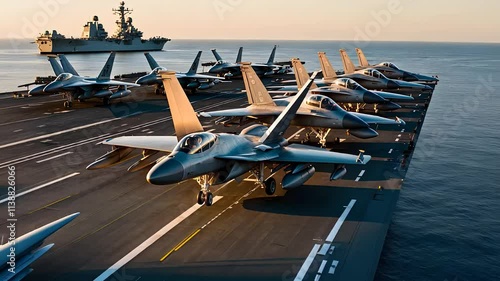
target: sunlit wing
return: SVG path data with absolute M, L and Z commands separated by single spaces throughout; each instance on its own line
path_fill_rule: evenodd
M 136 86 L 140 86 L 139 84 L 124 82 L 111 80 L 99 81 L 93 81 L 85 80 L 86 79 L 78 81 L 64 86 L 67 87 L 80 87 L 96 85 L 100 85 L 117 86 L 132 86 L 130 87 Z
M 277 158 L 272 159 L 273 162 L 298 163 L 305 163 L 303 162 L 314 164 L 314 163 L 321 164 L 366 164 L 371 158 L 371 156 L 367 155 L 362 156 L 328 151 L 327 150 L 298 144 L 291 144 L 283 149 Z
M 127 147 L 141 149 L 160 151 L 166 152 L 170 152 L 174 149 L 178 142 L 177 137 L 175 136 L 124 136 L 120 137 L 109 139 L 102 142 L 102 144 L 123 147 Z
M 278 116 L 282 111 L 283 107 L 268 107 L 264 109 L 247 107 L 248 108 L 233 109 L 205 112 L 201 112 L 199 115 L 203 117 L 235 117 L 254 116 L 258 117 L 259 116 Z M 309 110 L 305 109 L 299 109 L 296 115 L 305 116 L 311 116 L 329 118 L 323 115 L 318 112 L 313 112 Z

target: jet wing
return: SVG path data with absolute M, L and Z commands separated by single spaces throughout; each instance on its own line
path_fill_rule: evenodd
M 251 162 L 261 162 L 263 161 L 279 163 L 300 163 L 323 164 L 366 164 L 371 158 L 371 156 L 365 155 L 356 155 L 334 152 L 319 148 L 297 144 L 292 144 L 280 150 L 274 150 L 263 152 L 256 150 L 255 152 L 236 155 L 227 155 L 217 156 L 216 158 L 228 160 Z
M 368 155 L 355 155 L 335 152 L 309 146 L 302 145 L 298 144 L 292 144 L 285 147 L 281 152 L 278 157 L 271 160 L 274 162 L 296 163 L 327 164 L 366 164 L 372 157 Z
M 197 74 L 186 74 L 183 76 L 177 78 L 182 78 L 199 79 L 204 79 L 221 80 L 225 80 L 225 78 L 223 77 L 218 77 L 209 75 Z
M 103 141 L 102 144 L 116 146 L 133 148 L 158 151 L 170 152 L 174 149 L 178 142 L 178 141 L 176 136 L 123 136 L 121 137 L 113 138 Z
M 273 107 L 275 106 L 263 109 L 247 107 L 247 108 L 232 109 L 216 111 L 204 112 L 199 113 L 200 116 L 208 118 L 213 117 L 232 117 L 255 116 L 277 116 L 282 113 L 283 107 Z M 312 116 L 328 118 L 328 117 L 318 113 L 305 109 L 300 108 L 295 115 L 308 116 Z
M 374 115 L 366 114 L 354 112 L 349 112 L 369 124 L 380 124 L 399 125 L 403 125 L 406 123 L 401 119 L 397 117 L 396 116 L 396 120 L 395 120 Z
M 96 81 L 92 81 L 88 80 L 84 80 L 73 82 L 75 83 L 68 84 L 64 86 L 67 87 L 82 87 L 96 85 L 118 86 L 132 86 L 130 87 L 136 86 L 140 86 L 139 84 L 124 82 L 112 80 Z
M 385 99 L 390 100 L 414 100 L 414 98 L 410 96 L 402 94 L 398 94 L 389 92 L 379 91 L 371 91 L 373 92 Z

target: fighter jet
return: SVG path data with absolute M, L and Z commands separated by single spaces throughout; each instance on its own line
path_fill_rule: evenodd
M 340 107 L 330 98 L 324 95 L 308 93 L 304 101 L 297 112 L 291 124 L 299 127 L 308 128 L 319 138 L 319 142 L 324 146 L 328 135 L 332 129 L 346 129 L 348 133 L 357 137 L 365 139 L 378 136 L 378 133 L 369 126 L 369 124 L 384 124 L 399 125 L 405 123 L 400 119 L 394 120 L 377 116 L 365 114 L 349 112 L 344 110 Z M 248 99 L 249 107 L 238 109 L 232 109 L 199 113 L 204 117 L 223 117 L 217 121 L 225 125 L 234 124 L 245 124 L 250 121 L 256 120 L 269 125 L 294 99 L 294 97 L 290 97 L 273 100 L 264 86 L 261 80 L 259 79 L 249 63 L 243 63 L 241 69 Z M 308 81 L 303 81 L 302 90 Z M 310 132 L 306 136 L 306 140 L 309 140 Z M 301 63 L 296 61 L 294 63 Z
M 438 82 L 439 80 L 435 77 L 414 73 L 400 69 L 394 63 L 390 62 L 384 62 L 374 65 L 370 65 L 363 52 L 360 48 L 355 48 L 358 58 L 358 60 L 360 65 L 354 69 L 359 70 L 367 68 L 371 68 L 375 69 L 379 71 L 387 77 L 393 79 L 398 79 L 410 82 Z
M 211 50 L 215 57 L 217 61 L 215 65 L 211 69 L 210 67 L 209 73 L 217 74 L 218 76 L 231 77 L 237 77 L 241 76 L 240 67 L 242 56 L 243 47 L 240 47 L 238 53 L 235 63 L 230 63 L 223 60 L 221 56 L 217 52 L 215 48 Z M 276 66 L 273 64 L 252 64 L 252 66 L 255 70 L 258 75 L 270 75 L 275 73 Z M 274 48 L 273 51 L 268 62 L 274 60 Z
M 221 82 L 225 78 L 221 77 L 216 77 L 208 75 L 198 74 L 197 75 L 197 71 L 199 64 L 202 51 L 199 51 L 187 73 L 177 72 L 176 75 L 183 88 L 194 92 L 197 90 L 205 90 L 210 88 Z M 141 77 L 136 81 L 137 84 L 144 85 L 156 85 L 155 93 L 158 94 L 164 93 L 162 88 L 163 84 L 161 78 L 158 73 L 161 71 L 166 71 L 167 69 L 160 66 L 156 61 L 149 53 L 145 53 L 146 58 L 152 70 L 149 74 Z
M 281 184 L 284 189 L 291 189 L 300 186 L 313 176 L 315 169 L 313 165 L 323 163 L 335 166 L 329 179 L 334 180 L 341 178 L 347 171 L 344 164 L 364 164 L 371 160 L 370 156 L 345 154 L 305 145 L 289 144 L 284 137 L 285 132 L 312 84 L 311 78 L 270 126 L 252 125 L 241 131 L 239 135 L 205 132 L 192 106 L 173 72 L 161 72 L 175 130 L 177 136 L 126 136 L 105 140 L 103 144 L 113 146 L 113 150 L 98 159 L 86 168 L 94 169 L 107 167 L 128 159 L 132 148 L 142 149 L 144 157 L 132 165 L 130 169 L 135 170 L 139 167 L 146 167 L 151 161 L 147 160 L 154 151 L 167 152 L 168 156 L 160 158 L 149 171 L 146 178 L 149 183 L 157 185 L 175 184 L 187 179 L 196 179 L 201 188 L 197 197 L 197 203 L 212 206 L 213 195 L 210 191 L 210 186 L 230 181 L 250 172 L 257 184 L 264 188 L 267 194 L 273 194 L 276 189 L 276 181 L 272 176 L 283 168 L 286 172 Z M 270 169 L 270 175 L 266 176 L 266 167 Z
M 40 248 L 46 238 L 61 228 L 69 223 L 77 217 L 80 213 L 74 213 L 74 214 L 67 216 L 41 227 L 19 237 L 14 240 L 10 240 L 6 243 L 0 246 L 0 280 L 11 281 L 24 279 L 33 270 L 30 265 L 51 249 L 55 245 L 52 243 Z
M 291 69 L 290 65 L 279 65 L 274 62 L 277 45 L 274 45 L 268 60 L 266 63 L 260 63 L 256 65 L 266 65 L 273 68 L 273 73 L 278 74 L 284 74 L 288 73 L 292 71 L 292 67 Z
M 336 75 L 334 70 L 328 62 L 322 62 L 322 71 L 324 76 L 324 80 L 319 80 L 319 83 L 331 85 L 327 86 L 317 87 L 315 83 L 311 88 L 311 93 L 316 94 L 322 94 L 332 98 L 335 102 L 344 104 L 345 109 L 353 109 L 355 104 L 357 113 L 360 108 L 364 108 L 366 104 L 373 104 L 376 113 L 380 110 L 395 110 L 402 107 L 390 100 L 413 100 L 413 98 L 407 95 L 376 91 L 369 91 L 353 80 L 349 78 L 338 78 L 332 81 L 329 77 Z M 292 59 L 292 63 L 296 79 L 297 86 L 285 86 L 269 93 L 287 93 L 291 94 L 296 92 L 297 88 L 301 87 L 308 78 L 307 71 L 299 59 Z M 325 53 L 319 53 L 321 58 Z
M 344 68 L 344 75 L 339 76 L 353 79 L 366 88 L 372 90 L 394 90 L 401 89 L 420 90 L 418 91 L 427 90 L 433 90 L 430 86 L 417 83 L 403 81 L 401 80 L 390 79 L 385 76 L 379 71 L 373 68 L 367 68 L 360 70 L 356 71 L 355 67 L 345 50 L 341 49 L 340 53 Z M 320 58 L 320 62 L 323 64 L 322 60 L 328 60 L 323 52 L 323 55 L 319 54 Z M 331 76 L 324 79 L 335 79 L 336 77 Z
M 43 89 L 43 93 L 63 93 L 67 100 L 63 103 L 65 107 L 71 107 L 74 99 L 81 101 L 92 98 L 102 98 L 104 104 L 108 105 L 110 100 L 126 97 L 132 93 L 127 87 L 132 86 L 141 86 L 137 84 L 111 80 L 110 77 L 115 57 L 115 53 L 111 53 L 106 63 L 97 78 L 83 77 L 79 75 L 64 55 L 58 55 L 63 68 L 59 67 L 54 57 L 48 57 L 54 71 L 58 77 L 52 82 L 46 85 Z M 28 94 L 35 95 L 40 94 L 38 87 L 31 90 Z

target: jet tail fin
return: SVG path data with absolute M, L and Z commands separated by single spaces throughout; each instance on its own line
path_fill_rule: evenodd
M 61 66 L 57 61 L 55 56 L 48 56 L 48 59 L 56 76 L 57 76 L 64 72 L 62 67 Z
M 292 66 L 294 70 L 296 80 L 298 89 L 302 88 L 309 79 L 309 76 L 307 71 L 301 61 L 297 58 L 294 58 L 290 61 L 292 61 Z M 317 88 L 317 85 L 313 82 L 311 86 L 311 90 Z
M 345 74 L 350 74 L 354 72 L 355 72 L 355 67 L 347 53 L 344 49 L 340 49 L 340 55 L 343 63 L 344 71 Z
M 199 51 L 192 64 L 190 68 L 187 73 L 188 74 L 196 74 L 197 70 L 199 66 L 201 56 L 202 52 L 203 51 Z
M 204 130 L 190 102 L 178 80 L 174 71 L 161 71 L 160 73 L 162 78 L 165 91 L 175 129 L 176 135 L 178 140 L 189 134 L 196 132 L 203 132 Z
M 240 65 L 242 76 L 244 82 L 249 104 L 260 105 L 275 105 L 275 103 L 260 79 L 257 75 L 252 67 L 250 62 L 244 62 Z
M 291 102 L 288 105 L 272 124 L 264 134 L 258 141 L 263 144 L 255 147 L 263 150 L 272 149 L 270 144 L 274 144 L 278 141 L 283 140 L 283 136 L 285 132 L 294 118 L 303 101 L 307 95 L 314 80 L 318 72 L 314 72 L 310 78 L 293 98 Z
M 337 75 L 335 70 L 332 66 L 325 52 L 318 52 L 318 55 L 322 71 L 324 80 L 333 80 L 337 78 Z
M 145 55 L 149 65 L 151 69 L 152 70 L 153 70 L 158 67 L 159 67 L 159 65 L 156 60 L 152 57 L 150 53 L 144 53 L 144 55 Z
M 369 67 L 370 65 L 365 56 L 363 52 L 360 48 L 357 48 L 355 49 L 358 57 L 359 65 L 362 67 Z
M 64 71 L 64 72 L 74 74 L 72 75 L 80 76 L 68 60 L 65 55 L 61 54 L 60 53 L 59 58 L 61 62 L 62 67 Z
M 242 59 L 242 55 L 243 47 L 240 47 L 238 51 L 237 57 L 235 62 L 237 63 L 241 63 Z
M 267 62 L 268 65 L 272 65 L 274 63 L 276 50 L 277 46 L 276 44 L 273 48 L 269 58 Z
M 217 49 L 211 49 L 212 52 L 217 61 L 223 61 L 222 57 L 220 56 L 216 50 Z
M 99 75 L 97 78 L 97 80 L 105 80 L 110 79 L 111 74 L 116 54 L 115 52 L 112 52 L 109 57 Z

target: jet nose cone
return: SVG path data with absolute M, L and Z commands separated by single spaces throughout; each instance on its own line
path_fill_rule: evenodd
M 366 91 L 363 95 L 363 101 L 366 103 L 382 103 L 386 102 L 386 100 L 377 94 L 369 91 Z
M 368 127 L 368 124 L 359 118 L 349 113 L 347 113 L 343 118 L 342 122 L 342 126 L 347 129 L 364 128 Z
M 148 172 L 147 177 L 147 181 L 152 184 L 157 185 L 164 185 L 168 184 L 177 183 L 183 180 L 184 176 L 184 168 L 180 162 L 174 159 L 170 158 L 163 161 L 157 164 Z

